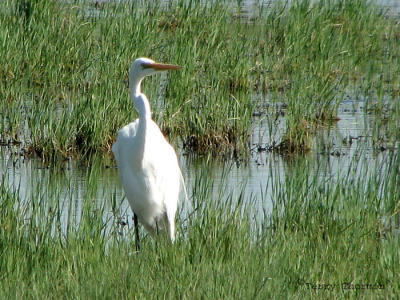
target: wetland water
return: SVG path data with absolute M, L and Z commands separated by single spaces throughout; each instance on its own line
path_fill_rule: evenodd
M 393 16 L 398 16 L 400 13 L 400 2 L 397 0 L 378 0 L 375 2 L 384 7 L 387 8 L 387 14 Z M 262 5 L 267 6 L 274 2 L 274 0 L 266 0 L 262 1 L 262 0 L 258 1 L 250 0 L 245 0 L 240 2 L 243 2 L 241 6 L 245 15 L 251 15 L 253 11 L 255 11 L 254 7 L 257 5 Z M 292 1 L 288 1 L 289 3 L 294 1 L 290 0 Z
M 196 184 L 201 176 L 207 176 L 209 185 L 200 188 L 208 189 L 215 201 L 224 201 L 229 198 L 235 200 L 241 198 L 260 220 L 271 212 L 273 206 L 274 190 L 277 181 L 283 182 L 286 176 L 291 176 L 293 169 L 300 164 L 308 167 L 320 181 L 333 181 L 351 172 L 359 172 L 359 176 L 367 176 L 366 172 L 377 168 L 386 169 L 386 159 L 392 151 L 398 152 L 398 144 L 392 145 L 387 150 L 386 145 L 380 148 L 372 145 L 370 138 L 374 117 L 363 112 L 363 102 L 345 100 L 339 107 L 339 121 L 329 128 L 321 128 L 315 142 L 314 150 L 302 155 L 284 156 L 268 151 L 268 147 L 278 139 L 282 129 L 283 118 L 268 125 L 272 116 L 264 112 L 254 117 L 254 131 L 250 142 L 251 154 L 245 161 L 229 160 L 225 162 L 208 160 L 204 158 L 192 158 L 185 155 L 180 147 L 175 146 L 180 156 L 180 162 L 187 186 L 189 197 L 193 196 L 194 190 L 199 188 Z M 132 226 L 132 214 L 119 181 L 118 173 L 113 160 L 108 163 L 96 159 L 89 168 L 67 160 L 53 169 L 49 168 L 37 159 L 27 159 L 20 155 L 20 145 L 0 148 L 1 153 L 0 174 L 3 181 L 19 193 L 22 204 L 33 199 L 49 201 L 50 206 L 55 205 L 59 207 L 64 226 L 79 219 L 85 202 L 92 201 L 105 209 L 104 220 L 113 224 L 114 216 Z M 181 213 L 185 215 L 194 209 L 181 200 Z
M 274 182 L 283 181 L 289 176 L 296 165 L 304 164 L 315 170 L 316 176 L 322 180 L 334 180 L 352 169 L 360 172 L 380 166 L 383 170 L 388 153 L 398 151 L 398 143 L 388 145 L 384 143 L 380 145 L 373 144 L 371 137 L 374 130 L 374 115 L 365 112 L 364 105 L 367 100 L 355 100 L 350 97 L 340 104 L 338 112 L 339 121 L 330 126 L 321 126 L 315 139 L 313 149 L 305 155 L 284 156 L 268 151 L 269 147 L 279 141 L 284 129 L 284 116 L 277 118 L 267 110 L 259 112 L 253 119 L 254 130 L 249 142 L 251 153 L 249 158 L 243 161 L 229 160 L 225 162 L 208 160 L 203 157 L 191 158 L 184 154 L 182 148 L 175 145 L 187 185 L 189 197 L 191 197 L 198 178 L 206 174 L 210 183 L 209 189 L 213 199 L 237 199 L 242 193 L 244 198 L 259 217 L 270 214 L 273 206 Z M 20 155 L 21 146 L 16 145 L 8 147 L 0 147 L 1 156 L 0 173 L 4 183 L 17 190 L 23 202 L 33 198 L 42 199 L 49 199 L 60 204 L 65 224 L 70 217 L 78 219 L 85 201 L 95 201 L 100 206 L 111 206 L 104 211 L 112 211 L 117 207 L 119 212 L 117 216 L 131 223 L 131 211 L 124 197 L 114 160 L 108 162 L 96 161 L 89 169 L 78 165 L 71 161 L 64 162 L 62 166 L 57 166 L 55 170 L 49 169 L 37 159 L 27 159 Z M 377 2 L 388 8 L 388 14 L 398 15 L 400 11 L 399 1 L 386 0 Z M 253 5 L 263 3 L 267 6 L 271 1 L 243 1 L 241 13 L 245 16 L 251 15 Z M 190 212 L 191 208 L 183 206 L 184 213 Z M 104 218 L 113 218 L 111 213 Z
M 0 6 L 0 35 L 3 39 L 0 55 L 5 63 L 0 65 L 0 264 L 0 299 L 33 299 L 52 298 L 94 299 L 201 298 L 219 299 L 364 298 L 395 299 L 400 290 L 400 153 L 400 25 L 398 17 L 387 17 L 362 0 L 320 1 L 328 6 L 313 5 L 313 0 L 304 0 L 303 4 L 268 10 L 266 6 L 254 18 L 236 7 L 243 2 L 201 1 L 176 1 L 170 6 L 142 6 L 120 1 L 103 5 L 85 1 L 12 0 Z M 131 210 L 124 194 L 110 149 L 119 128 L 135 119 L 128 88 L 128 69 L 133 59 L 145 55 L 166 62 L 184 65 L 181 71 L 147 79 L 142 88 L 152 104 L 154 118 L 168 134 L 179 156 L 190 201 L 181 201 L 176 221 L 176 242 L 172 245 L 164 238 L 150 238 L 141 225 L 142 249 L 136 252 Z
M 254 12 L 257 11 L 257 7 L 262 6 L 267 7 L 271 5 L 276 1 L 273 0 L 245 0 L 241 1 L 233 1 L 234 5 L 237 3 L 240 4 L 241 9 L 240 14 L 247 17 L 253 15 Z M 396 16 L 400 15 L 400 2 L 397 0 L 378 0 L 375 2 L 387 9 L 387 14 L 392 16 Z M 110 2 L 114 0 L 84 0 L 81 2 L 91 2 L 95 3 Z M 172 2 L 169 0 L 163 0 L 162 3 L 167 3 Z M 288 4 L 294 1 L 292 0 L 288 0 Z M 141 2 L 140 0 L 133 2 Z

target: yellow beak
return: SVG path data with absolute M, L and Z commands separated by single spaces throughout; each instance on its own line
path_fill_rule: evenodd
M 153 68 L 153 69 L 162 71 L 163 70 L 178 70 L 182 68 L 181 66 L 168 64 L 156 63 L 145 63 L 147 64 L 143 64 L 143 68 Z

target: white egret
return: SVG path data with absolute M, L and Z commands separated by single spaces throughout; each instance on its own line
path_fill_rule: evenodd
M 150 105 L 146 95 L 141 92 L 140 85 L 144 77 L 166 70 L 179 70 L 180 66 L 157 63 L 147 58 L 139 58 L 134 61 L 130 69 L 129 78 L 129 87 L 134 107 L 138 112 L 139 118 L 119 130 L 116 142 L 112 148 L 117 164 L 122 184 L 134 216 L 136 243 L 136 249 L 140 249 L 138 230 L 138 220 L 152 236 L 160 230 L 166 231 L 171 241 L 175 240 L 175 216 L 181 187 L 184 188 L 184 184 L 176 153 L 173 148 L 165 138 L 157 124 L 152 120 Z

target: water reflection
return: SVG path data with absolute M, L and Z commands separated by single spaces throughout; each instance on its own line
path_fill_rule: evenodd
M 295 0 L 241 0 L 237 1 L 227 1 L 226 6 L 238 12 L 235 15 L 236 17 L 244 20 L 253 18 L 268 11 L 276 2 L 286 3 L 286 5 L 292 4 Z M 85 17 L 109 17 L 111 14 L 104 14 L 101 9 L 105 3 L 119 3 L 124 2 L 135 3 L 143 5 L 148 5 L 152 3 L 158 7 L 168 6 L 177 0 L 148 1 L 140 0 L 64 0 L 68 2 L 72 2 L 87 3 L 88 5 L 85 9 Z M 400 16 L 400 2 L 397 0 L 375 0 L 375 2 L 384 9 L 385 16 L 397 17 Z M 213 1 L 198 1 L 201 2 L 213 3 Z M 311 2 L 318 2 L 321 0 L 311 0 Z
M 330 180 L 347 174 L 352 166 L 357 165 L 356 172 L 366 172 L 378 165 L 383 173 L 386 167 L 385 159 L 388 155 L 387 151 L 381 152 L 374 148 L 369 137 L 374 126 L 374 117 L 363 112 L 363 103 L 350 98 L 341 103 L 339 110 L 340 120 L 329 128 L 322 128 L 315 141 L 314 150 L 302 156 L 286 157 L 265 151 L 269 145 L 278 144 L 285 129 L 284 117 L 272 118 L 267 113 L 254 117 L 254 130 L 251 140 L 252 152 L 249 161 L 239 164 L 233 160 L 224 163 L 180 156 L 180 161 L 186 181 L 189 196 L 192 197 L 197 178 L 205 175 L 210 178 L 212 199 L 238 198 L 244 192 L 243 199 L 249 201 L 259 216 L 263 216 L 272 210 L 275 181 L 283 182 L 288 176 L 292 176 L 294 168 L 304 165 L 312 166 L 321 180 Z M 121 187 L 117 171 L 112 162 L 108 168 L 102 161 L 94 162 L 90 169 L 70 161 L 66 161 L 50 170 L 37 159 L 26 159 L 19 155 L 19 146 L 10 147 L 0 147 L 0 175 L 9 186 L 21 197 L 21 206 L 32 200 L 46 202 L 47 207 L 58 206 L 62 212 L 60 216 L 63 224 L 77 223 L 88 200 L 94 202 L 106 211 L 105 220 L 111 220 L 116 216 L 130 225 L 132 214 Z M 247 0 L 235 2 L 241 4 L 240 15 L 249 17 L 261 6 L 268 7 L 272 1 L 256 1 Z M 388 8 L 389 14 L 400 15 L 400 2 L 396 0 L 382 0 L 376 2 Z M 183 214 L 187 214 L 192 208 L 183 204 Z
M 294 174 L 293 170 L 303 167 L 316 175 L 321 181 L 332 180 L 345 176 L 350 172 L 364 176 L 369 171 L 380 168 L 381 173 L 385 171 L 388 152 L 374 149 L 368 135 L 373 122 L 373 117 L 362 112 L 362 102 L 355 105 L 354 101 L 349 100 L 343 102 L 339 108 L 340 121 L 330 128 L 323 128 L 315 141 L 315 150 L 300 156 L 283 156 L 263 150 L 262 145 L 267 145 L 281 136 L 284 127 L 275 124 L 269 125 L 268 115 L 255 117 L 255 128 L 252 138 L 253 150 L 248 161 L 239 164 L 234 161 L 223 162 L 184 156 L 179 157 L 187 186 L 189 197 L 193 197 L 194 189 L 198 187 L 198 179 L 205 176 L 209 179 L 211 199 L 218 201 L 222 199 L 240 199 L 247 201 L 253 212 L 261 218 L 271 212 L 274 198 L 278 194 L 274 190 L 277 181 L 282 182 Z M 38 159 L 26 159 L 20 155 L 19 145 L 10 147 L 1 147 L 0 175 L 4 183 L 9 185 L 20 197 L 22 206 L 32 201 L 45 203 L 44 207 L 49 210 L 59 207 L 61 224 L 78 224 L 86 203 L 93 202 L 105 212 L 104 220 L 115 224 L 115 217 L 122 223 L 132 224 L 132 214 L 121 187 L 117 171 L 112 160 L 107 163 L 101 160 L 95 160 L 89 168 L 67 160 L 50 169 Z M 184 201 L 181 204 L 181 215 L 185 216 L 194 208 Z

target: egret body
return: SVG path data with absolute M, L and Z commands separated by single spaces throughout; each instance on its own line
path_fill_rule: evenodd
M 144 77 L 166 70 L 178 70 L 179 66 L 155 63 L 152 59 L 140 58 L 134 61 L 130 69 L 129 78 L 129 88 L 134 107 L 138 112 L 139 118 L 119 130 L 116 142 L 112 148 L 116 161 L 122 185 L 134 215 L 136 242 L 136 247 L 139 251 L 138 221 L 152 235 L 161 231 L 166 231 L 171 241 L 175 240 L 175 218 L 181 186 L 184 184 L 176 153 L 173 148 L 165 138 L 157 124 L 152 120 L 150 105 L 146 95 L 141 92 L 140 84 Z

